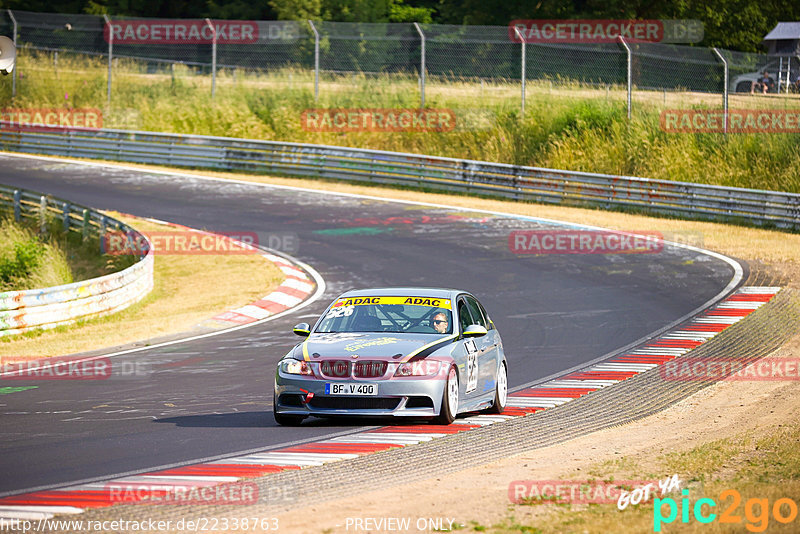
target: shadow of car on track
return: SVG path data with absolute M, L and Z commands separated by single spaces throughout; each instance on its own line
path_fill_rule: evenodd
M 251 411 L 247 412 L 238 412 L 188 415 L 155 419 L 154 423 L 165 423 L 172 424 L 178 427 L 213 428 L 244 428 L 267 427 L 281 427 L 275 422 L 272 411 Z M 397 421 L 391 418 L 345 417 L 340 416 L 335 418 L 321 418 L 311 417 L 300 426 L 307 427 L 353 427 L 376 426 L 400 426 L 424 423 L 425 420 L 411 420 Z
M 183 415 L 175 417 L 167 417 L 152 420 L 155 423 L 167 423 L 182 427 L 205 428 L 244 428 L 267 427 L 279 427 L 274 418 L 271 411 L 259 411 L 257 412 L 243 412 L 217 413 L 190 415 Z M 377 418 L 353 417 L 319 418 L 311 417 L 301 425 L 307 427 L 329 427 L 372 426 L 379 425 L 384 426 L 388 423 L 398 427 L 402 424 L 387 418 L 381 419 Z M 411 420 L 404 423 L 412 423 Z M 418 424 L 419 420 L 413 422 Z
M 155 419 L 154 422 L 172 424 L 178 427 L 234 428 L 258 427 L 271 426 L 279 426 L 275 422 L 271 411 L 251 411 L 247 412 L 241 412 L 201 414 L 171 417 Z

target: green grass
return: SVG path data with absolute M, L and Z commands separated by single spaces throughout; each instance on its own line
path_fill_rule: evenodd
M 81 236 L 74 233 L 69 234 L 56 230 L 57 225 L 51 223 L 51 232 L 45 236 L 40 236 L 37 230 L 28 224 L 17 223 L 10 219 L 0 219 L 0 291 L 36 289 L 60 285 L 88 279 L 118 271 L 132 264 L 135 259 L 131 256 L 115 256 L 101 255 L 98 239 L 82 241 Z
M 627 121 L 624 88 L 598 88 L 567 82 L 529 84 L 525 120 L 519 120 L 519 84 L 429 81 L 426 107 L 453 109 L 463 125 L 448 133 L 395 132 L 321 133 L 302 130 L 299 115 L 308 108 L 417 108 L 420 101 L 416 81 L 401 76 L 326 76 L 320 86 L 320 102 L 314 102 L 311 72 L 287 69 L 260 75 L 222 70 L 218 74 L 216 99 L 210 97 L 210 76 L 192 76 L 185 67 L 148 74 L 141 65 L 122 59 L 114 71 L 112 107 L 106 108 L 106 64 L 101 60 L 59 57 L 58 71 L 54 71 L 52 55 L 36 56 L 26 51 L 17 63 L 21 77 L 13 107 L 91 107 L 103 110 L 105 127 L 340 145 L 428 154 L 566 169 L 753 188 L 800 192 L 800 141 L 798 134 L 669 134 L 660 130 L 659 113 L 664 109 L 719 108 L 720 95 L 635 91 L 634 119 Z M 736 109 L 759 107 L 800 109 L 798 98 L 764 98 L 747 95 L 732 98 L 731 107 Z M 0 89 L 0 101 L 4 107 L 10 106 L 9 87 Z
M 3 220 L 0 224 L 0 291 L 6 291 L 30 289 L 65 284 L 73 281 L 72 274 L 68 264 L 66 255 L 57 242 L 42 242 L 32 230 L 8 220 Z

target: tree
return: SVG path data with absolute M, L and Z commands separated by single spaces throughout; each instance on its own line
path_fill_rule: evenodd
M 327 19 L 328 13 L 323 10 L 323 0 L 269 0 L 269 4 L 274 11 L 278 20 L 294 20 L 301 21 Z

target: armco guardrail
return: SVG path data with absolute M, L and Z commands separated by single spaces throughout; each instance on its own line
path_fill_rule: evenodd
M 149 250 L 147 254 L 139 257 L 135 264 L 121 271 L 89 280 L 48 288 L 0 293 L 0 336 L 16 334 L 38 328 L 50 328 L 82 319 L 111 313 L 124 309 L 145 296 L 153 288 L 153 253 Z M 60 199 L 25 190 L 0 185 L 0 212 L 13 213 L 15 220 L 32 217 L 44 230 L 48 224 L 61 224 L 64 231 L 79 231 L 85 238 L 94 235 L 102 236 L 108 230 L 132 232 L 132 238 L 147 239 L 132 228 L 117 220 L 91 209 Z
M 634 209 L 647 213 L 771 226 L 787 229 L 800 229 L 800 195 L 796 194 L 560 170 L 402 153 L 331 146 L 118 130 L 73 130 L 66 132 L 57 128 L 22 129 L 0 124 L 0 148 L 13 151 L 190 167 L 196 167 L 321 178 L 396 184 L 557 204 Z

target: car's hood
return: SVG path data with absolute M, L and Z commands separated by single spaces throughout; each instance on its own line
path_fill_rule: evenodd
M 301 359 L 305 353 L 313 360 L 352 358 L 376 360 L 398 361 L 410 354 L 424 349 L 419 355 L 424 356 L 443 345 L 450 343 L 454 339 L 454 335 L 373 333 L 329 333 L 325 334 L 311 334 L 304 343 L 298 346 L 297 354 Z

